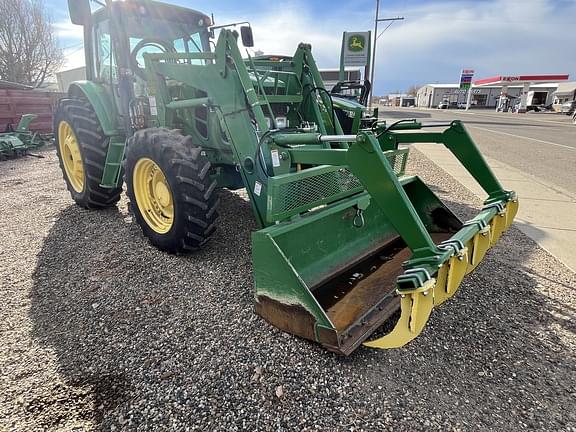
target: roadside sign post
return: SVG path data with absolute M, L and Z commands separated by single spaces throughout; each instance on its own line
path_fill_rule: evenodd
M 472 83 L 472 79 L 474 75 L 474 70 L 470 69 L 463 69 L 460 74 L 459 87 L 461 90 L 465 90 L 467 93 L 466 101 L 466 105 L 465 109 L 467 110 L 470 108 L 471 98 L 472 93 L 471 90 Z
M 465 110 L 468 110 L 470 108 L 472 96 L 472 89 L 469 89 L 467 93 L 466 101 L 466 105 Z
M 370 31 L 363 32 L 344 32 L 343 34 L 340 61 L 339 81 L 345 81 L 345 66 L 360 67 L 364 67 L 364 79 L 367 79 L 368 73 L 370 69 L 370 63 L 371 33 Z

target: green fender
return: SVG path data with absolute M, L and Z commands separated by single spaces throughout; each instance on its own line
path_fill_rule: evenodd
M 339 108 L 346 111 L 364 111 L 367 109 L 363 105 L 355 101 L 335 96 L 332 97 L 333 104 L 335 108 Z
M 109 89 L 103 85 L 89 81 L 76 81 L 70 85 L 68 92 L 70 97 L 85 97 L 90 103 L 95 111 L 103 130 L 103 133 L 107 136 L 116 136 L 121 134 L 119 130 L 117 119 L 118 119 L 118 112 L 112 95 Z

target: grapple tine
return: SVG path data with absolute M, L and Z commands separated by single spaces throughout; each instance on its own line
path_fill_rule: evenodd
M 490 223 L 490 247 L 494 246 L 499 240 L 501 235 L 506 229 L 507 220 L 506 213 L 506 208 L 504 210 L 495 215 L 492 219 Z
M 417 337 L 423 330 L 429 318 L 434 305 L 433 292 L 434 291 L 435 279 L 430 279 L 424 286 L 405 294 L 402 294 L 401 303 L 401 315 L 393 330 L 383 337 L 370 341 L 364 342 L 363 345 L 369 347 L 383 349 L 399 348 Z
M 469 263 L 467 268 L 466 273 L 467 274 L 473 271 L 483 259 L 490 246 L 490 226 L 486 226 L 485 228 L 478 232 L 470 242 L 472 245 L 472 252 L 469 257 Z
M 506 229 L 508 229 L 512 223 L 518 211 L 519 207 L 519 203 L 517 198 L 515 198 L 508 202 L 506 209 Z
M 466 273 L 466 270 L 468 266 L 468 248 L 464 248 L 458 253 L 450 258 L 449 265 L 450 267 L 448 273 L 446 289 L 447 294 L 451 297 L 455 294 L 459 287 Z
M 438 306 L 454 295 L 458 289 L 466 273 L 469 264 L 468 256 L 469 252 L 466 246 L 453 256 L 452 256 L 448 262 L 441 267 L 438 273 L 438 277 L 434 292 L 434 304 Z
M 445 263 L 447 264 L 442 265 L 438 272 L 437 276 L 437 280 L 434 291 L 434 305 L 437 306 L 445 302 L 450 296 L 447 294 L 446 289 L 448 277 L 449 269 L 449 263 Z

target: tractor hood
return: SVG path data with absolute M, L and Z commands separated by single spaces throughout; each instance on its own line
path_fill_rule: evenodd
M 335 108 L 339 108 L 345 111 L 366 111 L 367 109 L 366 107 L 359 103 L 350 99 L 339 97 L 332 96 L 332 100 Z

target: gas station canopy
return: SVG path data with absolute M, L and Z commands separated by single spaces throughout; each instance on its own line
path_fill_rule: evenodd
M 522 85 L 523 89 L 521 95 L 518 112 L 526 112 L 527 106 L 527 99 L 528 93 L 532 84 L 556 83 L 560 81 L 567 81 L 569 78 L 569 74 L 545 74 L 543 75 L 529 75 L 507 76 L 496 76 L 478 80 L 473 83 L 474 88 L 475 87 L 502 86 L 501 94 L 496 109 L 498 111 L 505 111 L 509 109 L 508 86 L 515 85 Z M 466 106 L 469 107 L 469 100 Z
M 534 84 L 555 83 L 559 81 L 567 81 L 569 78 L 569 74 L 548 74 L 544 75 L 530 75 L 508 76 L 496 76 L 474 81 L 474 86 L 478 87 L 483 86 L 498 86 L 515 85 Z

